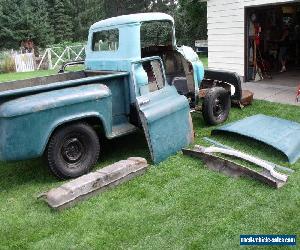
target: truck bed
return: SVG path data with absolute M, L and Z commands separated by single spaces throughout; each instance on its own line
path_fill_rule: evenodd
M 23 88 L 49 84 L 55 82 L 59 82 L 78 79 L 86 77 L 86 75 L 84 71 L 79 71 L 77 72 L 72 72 L 54 75 L 47 76 L 43 77 L 38 77 L 29 79 L 12 81 L 6 82 L 0 84 L 0 92 L 5 91 L 18 89 Z
M 76 72 L 72 72 L 64 73 L 53 75 L 22 80 L 12 81 L 0 83 L 0 98 L 4 97 L 23 96 L 29 94 L 42 92 L 44 91 L 58 89 L 67 87 L 76 86 L 83 84 L 88 84 L 107 80 L 108 79 L 129 75 L 127 72 L 121 72 L 99 71 L 78 71 Z

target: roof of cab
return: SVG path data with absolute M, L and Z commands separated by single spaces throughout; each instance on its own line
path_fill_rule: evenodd
M 104 27 L 115 26 L 134 23 L 139 23 L 143 22 L 152 21 L 166 20 L 170 21 L 174 24 L 174 19 L 169 15 L 164 13 L 154 12 L 150 13 L 142 13 L 126 15 L 119 16 L 110 18 L 94 23 L 91 27 L 91 29 L 103 28 Z

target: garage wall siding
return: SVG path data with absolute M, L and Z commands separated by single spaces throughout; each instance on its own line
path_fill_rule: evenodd
M 289 2 L 294 2 L 296 1 L 284 0 L 212 0 L 207 0 L 208 36 L 208 62 L 210 68 L 219 69 L 237 72 L 240 76 L 244 76 L 244 38 L 245 40 L 244 31 L 245 27 L 244 22 L 245 7 L 273 4 L 277 4 Z

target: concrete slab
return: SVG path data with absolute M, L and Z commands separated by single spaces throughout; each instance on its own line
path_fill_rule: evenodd
M 299 77 L 299 84 L 296 84 L 296 82 L 294 78 L 293 84 L 291 84 L 286 85 L 285 82 L 289 82 L 291 83 L 291 81 L 287 80 L 281 82 L 277 80 L 276 81 L 266 80 L 255 82 L 250 82 L 242 83 L 242 88 L 246 90 L 246 89 L 252 91 L 254 94 L 254 99 L 263 100 L 280 103 L 300 106 L 300 103 L 295 101 L 297 89 L 298 89 L 298 85 L 300 85 L 300 74 Z M 295 86 L 290 86 L 293 85 Z
M 52 189 L 47 193 L 43 196 L 50 207 L 54 209 L 59 210 L 69 207 L 80 201 L 96 194 L 97 193 L 105 191 L 108 188 L 113 187 L 119 184 L 129 180 L 136 176 L 143 174 L 147 170 L 148 166 L 146 159 L 137 157 L 131 157 L 126 160 L 122 160 L 99 170 L 80 177 L 76 179 L 70 181 L 57 188 Z
M 273 73 L 272 75 L 272 79 L 265 79 L 261 81 L 259 81 L 265 84 L 268 84 L 280 86 L 293 87 L 297 87 L 300 83 L 300 67 L 299 69 L 289 70 L 287 72 L 281 73 Z
M 296 92 L 296 91 L 285 90 L 283 91 L 282 91 L 273 96 L 269 97 L 268 100 L 274 102 L 278 102 L 280 103 L 283 99 L 283 103 L 285 103 L 295 105 L 299 105 L 300 107 L 300 102 L 295 102 Z
M 266 79 L 256 82 L 250 82 L 242 83 L 243 89 L 248 89 L 254 93 L 254 98 L 260 100 L 264 100 L 281 103 L 295 105 L 300 105 L 300 103 L 295 102 L 296 94 L 297 90 L 300 85 L 300 68 L 296 68 L 294 69 L 288 69 L 288 72 L 282 73 L 273 73 L 272 79 Z

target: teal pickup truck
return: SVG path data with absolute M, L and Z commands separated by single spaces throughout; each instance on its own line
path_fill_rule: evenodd
M 77 177 L 88 172 L 97 161 L 101 151 L 100 136 L 112 139 L 135 132 L 138 129 L 142 129 L 146 137 L 153 162 L 158 163 L 193 141 L 193 128 L 189 109 L 200 99 L 200 84 L 204 77 L 204 69 L 195 52 L 189 47 L 177 47 L 176 43 L 173 17 L 162 13 L 151 13 L 122 16 L 103 20 L 92 25 L 89 32 L 84 70 L 75 72 L 66 72 L 62 69 L 58 75 L 1 83 L 0 87 L 0 161 L 11 161 L 27 159 L 45 156 L 51 171 L 58 177 L 63 179 Z M 229 111 L 229 91 L 224 87 L 213 86 L 205 96 L 209 97 L 204 103 L 205 116 L 210 123 L 217 123 L 226 119 Z

